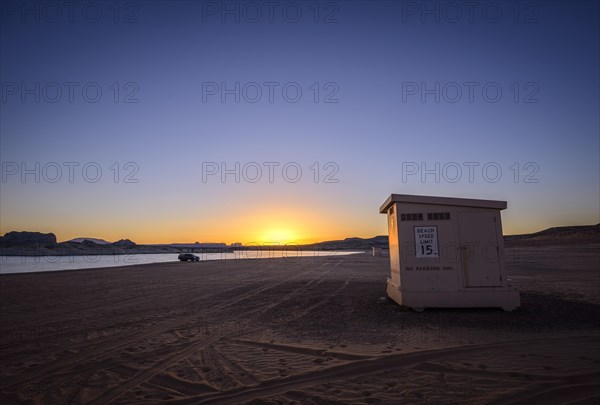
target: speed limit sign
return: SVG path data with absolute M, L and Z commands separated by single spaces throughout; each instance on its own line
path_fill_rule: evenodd
M 415 236 L 416 258 L 422 258 L 429 257 L 434 258 L 439 257 L 438 251 L 437 228 L 436 226 L 428 226 L 424 227 L 414 227 Z

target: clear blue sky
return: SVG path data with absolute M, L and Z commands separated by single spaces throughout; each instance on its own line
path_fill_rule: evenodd
M 434 195 L 507 200 L 509 208 L 503 212 L 505 233 L 523 233 L 561 225 L 600 223 L 599 3 L 594 1 L 544 2 L 479 2 L 471 9 L 463 2 L 346 1 L 312 2 L 240 2 L 142 1 L 96 3 L 101 6 L 49 7 L 44 2 L 1 2 L 0 61 L 2 87 L 0 154 L 2 177 L 0 200 L 0 231 L 25 230 L 55 232 L 60 240 L 83 236 L 151 242 L 202 241 L 310 241 L 387 233 L 386 220 L 377 210 L 390 193 Z M 221 179 L 222 163 L 232 172 Z M 256 166 L 262 167 L 262 177 L 256 181 Z M 303 176 L 294 181 L 299 167 Z

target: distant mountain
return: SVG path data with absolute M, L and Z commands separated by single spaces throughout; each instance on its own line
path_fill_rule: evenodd
M 4 236 L 0 237 L 0 245 L 13 245 L 36 244 L 44 244 L 48 245 L 57 244 L 56 236 L 52 233 L 46 233 L 23 231 L 21 232 L 13 231 L 5 234 Z
M 82 237 L 78 238 L 75 238 L 64 242 L 69 242 L 82 243 L 86 240 L 100 245 L 111 244 L 111 242 L 102 239 L 86 237 Z
M 505 236 L 504 238 L 507 243 L 565 243 L 588 242 L 600 242 L 600 224 L 595 225 L 554 227 L 530 234 L 510 235 Z
M 368 238 L 363 238 L 353 237 L 342 240 L 326 241 L 308 245 L 303 245 L 304 248 L 313 248 L 327 250 L 350 249 L 358 250 L 369 249 L 373 247 L 388 248 L 388 236 L 384 235 Z
M 125 247 L 132 247 L 136 246 L 136 243 L 128 239 L 122 239 L 118 241 L 111 244 L 114 246 Z

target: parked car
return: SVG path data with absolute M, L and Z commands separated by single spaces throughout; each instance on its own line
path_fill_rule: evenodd
M 199 261 L 199 257 L 193 254 L 189 253 L 181 253 L 183 254 L 179 254 L 178 259 L 181 261 Z

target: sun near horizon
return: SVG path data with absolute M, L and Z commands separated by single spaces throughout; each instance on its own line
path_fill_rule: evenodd
M 338 210 L 318 209 L 313 206 L 303 207 L 299 204 L 269 204 L 256 200 L 254 205 L 243 204 L 221 208 L 223 213 L 214 211 L 210 217 L 182 211 L 156 212 L 154 216 L 139 215 L 135 210 L 118 215 L 99 212 L 95 218 L 89 218 L 86 211 L 71 210 L 72 218 L 57 223 L 54 216 L 32 215 L 4 219 L 0 225 L 0 235 L 12 231 L 30 231 L 56 234 L 58 241 L 62 242 L 81 237 L 96 238 L 112 242 L 127 238 L 138 244 L 205 243 L 241 243 L 246 246 L 283 245 L 302 245 L 353 237 L 370 238 L 388 233 L 385 217 L 378 213 L 378 203 L 383 201 L 385 197 L 380 197 L 380 201 L 373 197 L 371 204 L 372 209 L 356 211 L 343 204 Z M 593 215 L 583 212 L 567 217 L 554 217 L 538 216 L 533 213 L 523 216 L 509 199 L 508 209 L 502 211 L 503 233 L 509 235 L 533 233 L 552 227 L 586 225 L 595 225 Z

